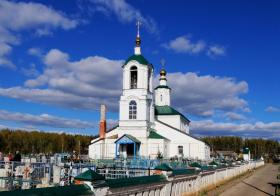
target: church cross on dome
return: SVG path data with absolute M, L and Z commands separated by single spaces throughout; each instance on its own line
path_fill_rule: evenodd
M 164 69 L 166 62 L 166 61 L 163 57 L 160 61 L 160 63 L 162 67 L 162 69 Z
M 139 21 L 141 20 L 137 20 L 136 24 L 137 28 L 137 37 L 141 38 L 140 37 L 140 26 L 143 24 Z
M 141 43 L 140 34 L 140 26 L 142 25 L 140 21 L 138 20 L 136 24 L 137 28 L 137 32 L 136 43 L 136 47 L 139 47 Z

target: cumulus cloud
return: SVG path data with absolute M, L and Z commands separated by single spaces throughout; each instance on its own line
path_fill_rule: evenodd
M 27 52 L 29 55 L 37 57 L 42 57 L 43 55 L 43 53 L 41 49 L 36 47 L 31 47 L 33 48 L 29 48 Z
M 50 115 L 48 114 L 34 115 L 23 113 L 14 112 L 10 112 L 5 110 L 0 110 L 0 120 L 9 121 L 20 123 L 22 123 L 28 126 L 47 126 L 59 128 L 91 128 L 94 126 L 93 123 L 88 123 L 90 122 L 83 121 L 76 119 L 68 119 Z
M 144 16 L 140 11 L 131 5 L 129 4 L 124 0 L 91 0 L 91 1 L 94 5 L 94 7 L 90 9 L 90 11 L 99 12 L 104 14 L 108 16 L 112 14 L 117 17 L 118 20 L 123 23 L 129 23 L 134 22 L 134 23 L 138 20 L 140 20 L 144 27 L 150 32 L 154 34 L 158 34 L 158 28 L 156 23 L 154 19 L 148 16 Z
M 267 112 L 271 112 L 269 113 L 276 112 L 280 112 L 280 109 L 276 107 L 270 106 L 269 106 L 264 110 Z
M 196 42 L 191 41 L 191 39 L 186 36 L 181 36 L 179 37 L 178 37 L 166 44 L 163 44 L 164 47 L 168 49 L 172 50 L 179 53 L 183 53 L 196 54 L 201 52 L 205 49 L 206 45 L 204 41 L 201 40 Z
M 211 57 L 222 56 L 224 56 L 226 54 L 226 50 L 225 47 L 217 45 L 213 45 L 215 46 L 210 46 L 207 51 L 207 55 Z
M 226 50 L 225 47 L 218 45 L 209 45 L 203 40 L 193 41 L 190 36 L 180 36 L 176 38 L 169 41 L 169 42 L 162 44 L 163 47 L 169 50 L 171 50 L 177 53 L 195 54 L 204 53 L 210 57 L 224 56 L 226 54 Z
M 233 120 L 245 120 L 246 118 L 244 115 L 233 112 L 227 112 L 225 115 L 228 119 Z
M 279 131 L 280 129 L 280 122 L 273 122 L 265 123 L 260 121 L 253 123 L 243 123 L 239 124 L 235 123 L 231 123 L 215 122 L 211 120 L 205 120 L 203 121 L 192 121 L 191 123 L 191 127 L 190 127 L 194 134 L 205 135 L 232 135 L 246 137 L 258 137 L 269 138 L 280 139 Z
M 78 21 L 69 18 L 63 13 L 58 11 L 39 3 L 29 2 L 19 2 L 3 0 L 0 3 L 0 66 L 15 69 L 16 67 L 13 62 L 9 60 L 8 56 L 11 52 L 13 46 L 20 43 L 20 33 L 24 31 L 32 31 L 38 35 L 47 35 L 43 31 L 47 32 L 51 32 L 54 28 L 60 28 L 66 30 L 74 28 L 78 25 Z
M 26 76 L 29 77 L 37 77 L 39 75 L 39 71 L 36 69 L 36 65 L 33 63 L 31 63 L 29 67 L 25 68 L 23 68 L 25 67 L 21 68 L 21 72 Z
M 238 109 L 243 109 L 247 108 L 247 101 L 243 99 L 239 96 L 248 92 L 248 84 L 244 81 L 237 82 L 235 79 L 227 77 L 221 77 L 208 75 L 204 76 L 199 76 L 198 74 L 190 72 L 186 73 L 176 72 L 178 73 L 169 73 L 167 77 L 168 77 L 168 84 L 172 89 L 172 104 L 174 105 L 182 111 L 191 114 L 202 116 L 210 116 L 214 114 L 215 110 L 220 110 L 229 112 Z
M 71 108 L 76 108 L 92 110 L 99 108 L 100 104 L 106 104 L 111 110 L 116 111 L 118 107 L 118 100 L 121 93 L 121 85 L 122 71 L 121 67 L 124 61 L 120 60 L 111 60 L 103 57 L 95 56 L 85 58 L 78 61 L 70 61 L 69 55 L 57 49 L 52 49 L 44 56 L 43 60 L 46 65 L 42 74 L 35 78 L 25 81 L 25 87 L 0 88 L 0 95 L 35 102 L 61 106 Z
M 92 97 L 85 97 L 80 95 L 76 95 L 68 93 L 65 93 L 59 90 L 34 88 L 34 89 L 19 87 L 13 87 L 11 88 L 0 88 L 0 95 L 8 97 L 27 101 L 28 102 L 32 102 L 52 105 L 75 109 L 97 110 L 101 103 L 104 103 L 111 109 L 117 110 L 117 100 L 113 98 L 105 100 L 99 98 L 92 95 Z

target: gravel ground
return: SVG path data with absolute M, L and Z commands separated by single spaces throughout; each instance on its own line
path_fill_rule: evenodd
M 276 178 L 278 170 L 278 165 L 270 164 L 266 164 L 265 166 L 253 172 L 253 174 L 248 177 L 244 179 L 242 179 L 237 183 L 230 187 L 229 187 L 220 194 L 218 195 L 225 196 L 262 196 L 269 195 L 274 196 L 275 192 L 275 187 L 273 186 L 276 182 Z

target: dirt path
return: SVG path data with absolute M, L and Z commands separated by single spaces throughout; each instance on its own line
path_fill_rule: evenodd
M 242 178 L 236 183 L 231 186 L 224 189 L 222 193 L 218 194 L 216 192 L 216 195 L 227 196 L 264 196 L 269 195 L 274 196 L 275 191 L 275 187 L 272 185 L 276 183 L 276 177 L 278 170 L 278 166 L 280 165 L 266 164 L 265 166 L 253 172 L 250 176 L 246 178 Z M 226 184 L 225 187 L 227 186 Z

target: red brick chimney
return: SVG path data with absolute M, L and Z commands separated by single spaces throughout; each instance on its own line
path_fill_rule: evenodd
M 100 120 L 99 135 L 100 139 L 105 139 L 106 131 L 106 106 L 102 104 L 100 110 Z

